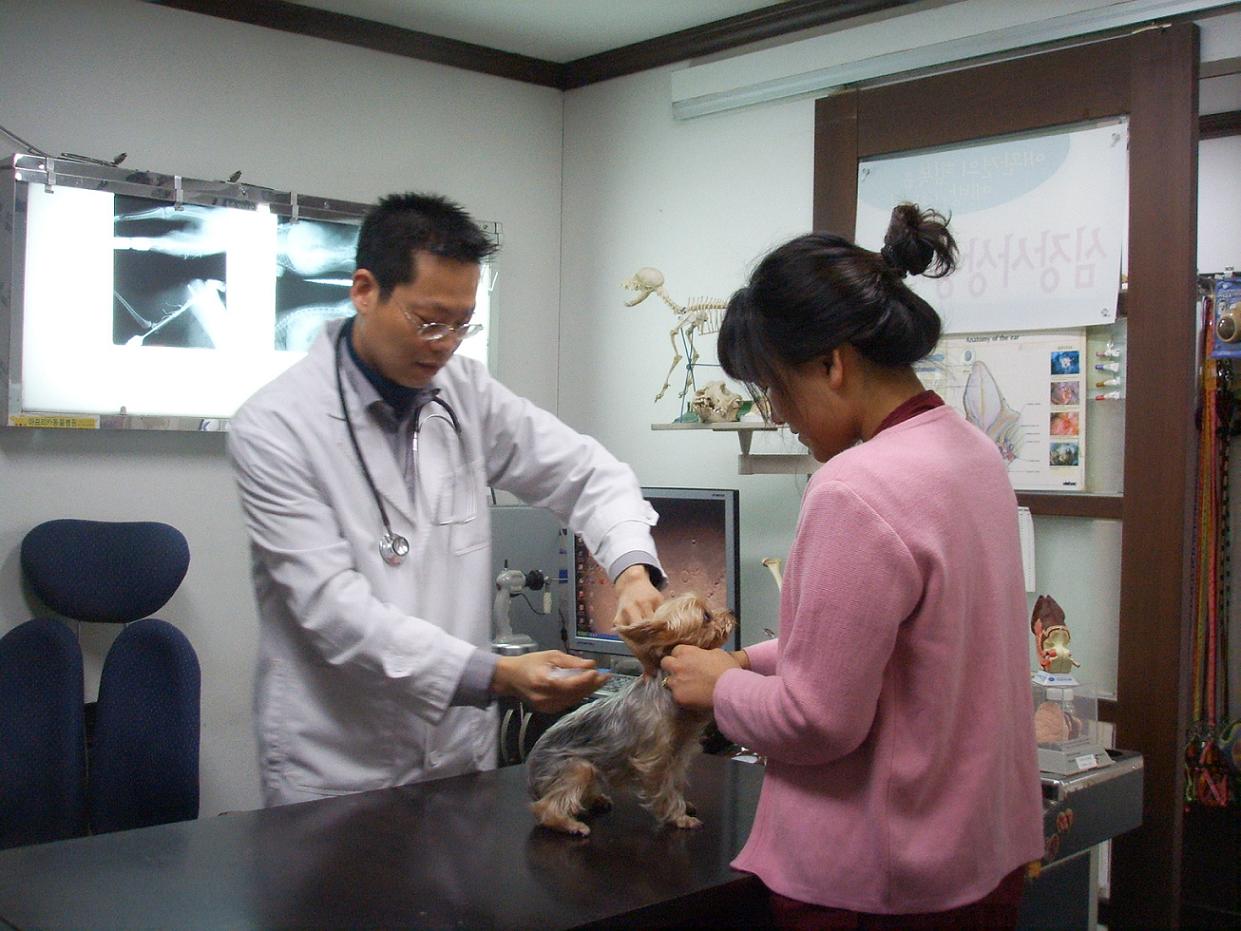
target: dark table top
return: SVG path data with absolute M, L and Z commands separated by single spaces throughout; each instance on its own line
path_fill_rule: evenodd
M 661 827 L 626 793 L 617 793 L 613 811 L 590 818 L 592 834 L 585 839 L 560 835 L 537 826 L 528 808 L 524 767 L 518 767 L 283 807 L 0 851 L 0 926 L 55 928 L 373 926 L 556 929 L 587 925 L 645 927 L 709 920 L 712 914 L 739 917 L 761 897 L 759 880 L 728 867 L 749 834 L 763 767 L 705 755 L 695 762 L 688 794 L 705 826 L 693 832 Z

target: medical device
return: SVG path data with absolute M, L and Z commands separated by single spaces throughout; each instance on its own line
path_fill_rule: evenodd
M 738 492 L 734 489 L 719 489 L 643 487 L 642 493 L 660 517 L 652 533 L 668 582 L 662 593 L 665 598 L 691 591 L 700 593 L 710 604 L 730 610 L 740 619 L 739 604 L 740 555 Z M 616 592 L 606 571 L 594 560 L 580 537 L 575 537 L 572 558 L 574 621 L 570 634 L 570 648 L 575 652 L 630 655 L 630 651 L 611 629 L 617 606 Z M 733 635 L 736 649 L 740 649 L 740 623 Z
M 536 569 L 526 572 L 516 569 L 505 568 L 496 578 L 497 593 L 493 605 L 493 630 L 492 651 L 502 655 L 519 655 L 539 650 L 538 643 L 528 634 L 513 633 L 511 619 L 511 606 L 513 598 L 528 589 L 532 591 L 543 590 L 543 610 L 537 613 L 548 614 L 551 610 L 551 593 L 546 587 L 546 575 L 540 570 Z
M 412 426 L 412 450 L 415 476 L 419 474 L 418 461 L 419 435 L 424 424 L 437 417 L 447 419 L 456 436 L 460 460 L 453 472 L 454 488 L 463 479 L 468 485 L 465 495 L 467 512 L 457 517 L 456 495 L 454 490 L 449 516 L 445 517 L 436 511 L 432 517 L 436 524 L 465 524 L 476 518 L 477 499 L 473 473 L 467 467 L 467 459 L 459 420 L 450 405 L 436 394 L 415 411 Z M 343 326 L 335 341 L 335 371 L 338 395 L 349 438 L 366 481 L 380 513 L 383 529 L 378 545 L 381 556 L 385 563 L 394 567 L 402 564 L 411 549 L 407 538 L 393 531 L 382 500 L 359 445 L 344 394 L 341 366 L 342 343 L 347 329 Z M 433 404 L 439 405 L 444 412 L 432 412 L 423 420 L 423 411 Z

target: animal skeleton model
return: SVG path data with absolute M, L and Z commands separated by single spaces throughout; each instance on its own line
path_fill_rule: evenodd
M 669 388 L 672 373 L 682 361 L 686 361 L 686 378 L 678 397 L 684 400 L 691 389 L 695 390 L 694 369 L 699 357 L 694 342 L 696 334 L 718 333 L 727 304 L 723 299 L 692 297 L 686 305 L 676 303 L 664 289 L 664 275 L 657 269 L 644 266 L 622 284 L 625 289 L 638 292 L 638 296 L 625 302 L 625 306 L 634 307 L 654 292 L 676 315 L 676 323 L 668 333 L 675 356 L 655 400 L 660 401 Z M 688 360 L 681 354 L 678 338 L 684 341 Z
M 782 559 L 773 557 L 766 557 L 761 560 L 762 565 L 768 568 L 776 584 L 779 591 L 782 591 L 783 580 L 782 575 L 783 563 Z
M 703 423 L 737 422 L 742 400 L 741 396 L 729 390 L 720 379 L 709 383 L 694 393 L 691 407 Z

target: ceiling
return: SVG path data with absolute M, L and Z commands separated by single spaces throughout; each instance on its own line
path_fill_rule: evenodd
M 553 62 L 564 63 L 779 4 L 778 0 L 295 0 L 298 4 Z
M 295 0 L 145 0 L 156 4 L 567 90 L 603 80 L 873 14 L 885 14 L 899 7 L 925 3 L 951 3 L 955 0 Z

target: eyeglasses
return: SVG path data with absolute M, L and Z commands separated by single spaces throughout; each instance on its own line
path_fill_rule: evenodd
M 484 328 L 482 324 L 468 322 L 454 325 L 437 322 L 429 322 L 417 314 L 398 304 L 401 313 L 421 338 L 429 342 L 437 342 L 453 335 L 459 342 L 480 332 Z

